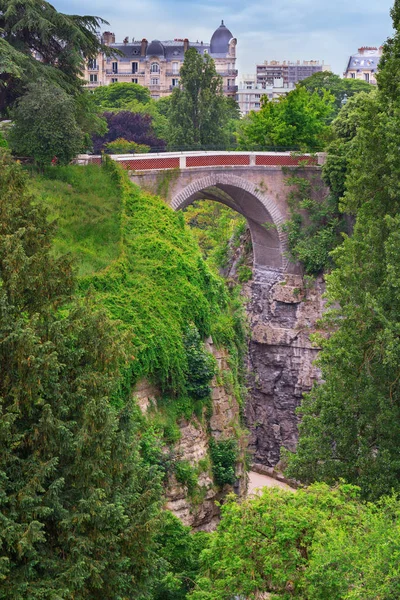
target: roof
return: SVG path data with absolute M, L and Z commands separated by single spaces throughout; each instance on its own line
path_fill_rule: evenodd
M 358 52 L 350 56 L 349 61 L 347 66 L 347 70 L 367 70 L 373 71 L 377 70 L 382 54 L 376 49 L 372 49 L 370 50 L 366 50 L 362 53 Z
M 220 54 L 227 55 L 229 48 L 229 43 L 233 36 L 229 29 L 224 25 L 224 21 L 222 21 L 220 27 L 213 33 L 210 44 L 210 52 L 212 55 L 216 54 Z

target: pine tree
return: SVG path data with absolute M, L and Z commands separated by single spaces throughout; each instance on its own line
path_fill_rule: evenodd
M 116 599 L 149 597 L 153 570 L 157 562 L 153 537 L 159 513 L 160 487 L 158 474 L 144 465 L 139 455 L 136 422 L 129 403 L 120 411 L 109 400 L 118 396 L 120 369 L 129 340 L 119 341 L 114 325 L 101 312 L 94 310 L 90 297 L 78 303 L 73 297 L 73 278 L 70 263 L 51 257 L 52 227 L 38 201 L 29 194 L 27 178 L 3 150 L 0 159 L 0 385 L 0 600 Z

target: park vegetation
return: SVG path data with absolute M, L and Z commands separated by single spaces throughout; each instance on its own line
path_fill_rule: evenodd
M 212 59 L 187 51 L 180 86 L 168 100 L 152 101 L 147 90 L 135 84 L 114 84 L 90 94 L 82 88 L 82 63 L 104 50 L 96 35 L 101 18 L 62 15 L 45 1 L 0 0 L 0 112 L 14 123 L 0 134 L 0 547 L 0 600 L 82 600 L 106 598 L 110 600 L 255 600 L 268 593 L 271 599 L 391 600 L 399 596 L 400 508 L 400 434 L 399 343 L 400 187 L 399 142 L 400 0 L 392 8 L 394 33 L 384 46 L 377 90 L 327 74 L 314 75 L 277 103 L 265 102 L 260 112 L 240 121 L 236 105 L 224 98 Z M 163 507 L 163 485 L 172 473 L 195 502 L 198 486 L 196 469 L 170 451 L 180 435 L 178 421 L 194 417 L 206 425 L 211 403 L 210 384 L 218 369 L 203 341 L 209 336 L 229 353 L 230 385 L 239 404 L 243 403 L 243 358 L 247 334 L 237 288 L 229 289 L 217 273 L 226 266 L 230 250 L 245 238 L 246 223 L 227 209 L 208 202 L 194 204 L 184 215 L 172 212 L 162 198 L 136 188 L 117 164 L 106 158 L 101 166 L 78 167 L 67 163 L 82 150 L 141 152 L 157 147 L 201 148 L 214 143 L 215 136 L 227 147 L 328 151 L 322 177 L 330 192 L 313 197 L 310 183 L 293 170 L 287 180 L 293 189 L 287 232 L 291 260 L 301 262 L 307 275 L 325 274 L 330 308 L 321 324 L 319 363 L 323 378 L 302 401 L 299 445 L 296 453 L 282 453 L 288 475 L 301 481 L 300 490 L 265 490 L 261 496 L 239 502 L 233 495 L 223 505 L 221 522 L 215 533 L 193 533 Z M 240 441 L 238 436 L 209 442 L 208 469 L 219 492 L 235 484 Z M 143 416 L 134 400 L 134 385 L 145 377 L 160 389 L 159 404 Z M 37 168 L 24 169 L 5 146 L 18 156 L 32 158 Z

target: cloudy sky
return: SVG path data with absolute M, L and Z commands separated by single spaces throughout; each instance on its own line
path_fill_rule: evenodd
M 333 71 L 342 75 L 348 56 L 362 46 L 379 46 L 392 32 L 389 12 L 393 0 L 268 0 L 159 0 L 53 0 L 54 6 L 60 11 L 71 14 L 89 14 L 104 17 L 111 25 L 108 29 L 114 31 L 119 42 L 125 37 L 140 39 L 161 39 L 188 38 L 193 41 L 199 40 L 208 41 L 222 19 L 238 40 L 237 53 L 240 75 L 255 72 L 255 64 L 272 59 L 304 60 L 317 59 L 331 65 Z

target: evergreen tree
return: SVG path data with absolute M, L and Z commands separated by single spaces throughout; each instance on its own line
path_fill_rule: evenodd
M 160 487 L 157 472 L 151 472 L 140 460 L 135 422 L 129 403 L 119 413 L 109 402 L 119 394 L 119 373 L 129 341 L 119 342 L 120 335 L 102 313 L 94 310 L 90 298 L 78 303 L 72 301 L 73 279 L 70 264 L 64 259 L 53 259 L 51 252 L 52 227 L 38 201 L 28 193 L 26 176 L 4 151 L 0 151 L 0 367 L 2 375 L 0 384 L 0 600 L 64 600 L 141 598 L 150 597 L 152 571 L 156 563 L 153 535 L 159 512 Z
M 195 48 L 189 48 L 185 54 L 185 58 L 180 71 L 180 87 L 174 90 L 171 99 L 169 109 L 169 145 L 187 147 L 194 149 L 204 146 L 215 145 L 224 145 L 225 137 L 224 128 L 230 115 L 223 93 L 221 76 L 217 74 L 214 62 L 208 54 L 204 55 L 199 54 Z
M 332 482 L 342 477 L 361 486 L 364 496 L 374 498 L 393 489 L 400 490 L 400 296 L 399 291 L 400 269 L 400 162 L 398 149 L 400 136 L 400 85 L 398 75 L 400 71 L 400 0 L 396 0 L 392 12 L 395 34 L 385 43 L 378 83 L 378 94 L 368 96 L 357 116 L 358 127 L 346 154 L 347 172 L 343 202 L 344 209 L 357 215 L 354 233 L 333 254 L 338 267 L 327 279 L 329 299 L 338 306 L 325 317 L 325 324 L 329 337 L 321 341 L 323 348 L 319 359 L 324 383 L 316 387 L 304 400 L 301 410 L 303 416 L 297 453 L 290 460 L 289 473 L 304 481 L 321 480 Z M 353 136 L 352 127 L 348 127 L 348 137 Z

